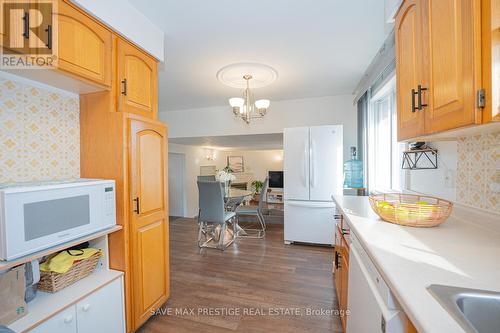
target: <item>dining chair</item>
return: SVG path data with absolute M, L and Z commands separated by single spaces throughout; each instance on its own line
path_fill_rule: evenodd
M 216 176 L 214 175 L 205 175 L 201 176 L 197 176 L 197 181 L 216 181 Z
M 217 181 L 197 181 L 199 192 L 198 237 L 198 246 L 201 248 L 214 248 L 223 250 L 234 242 L 234 224 L 232 230 L 228 228 L 228 223 L 231 223 L 235 217 L 235 212 L 228 212 L 225 210 L 224 195 L 224 191 L 221 183 Z M 227 230 L 230 234 L 232 239 L 225 239 Z
M 239 230 L 236 236 L 238 237 L 257 238 L 262 238 L 265 236 L 266 226 L 265 220 L 262 211 L 263 213 L 265 195 L 267 191 L 268 183 L 268 178 L 266 177 L 264 184 L 261 190 L 260 195 L 259 202 L 257 206 L 253 205 L 245 205 L 239 206 L 236 210 L 236 223 L 239 227 L 235 229 Z M 261 227 L 257 229 L 243 228 L 239 225 L 239 216 L 244 215 L 256 216 Z

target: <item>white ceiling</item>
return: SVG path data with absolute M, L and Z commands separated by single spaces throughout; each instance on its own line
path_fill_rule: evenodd
M 200 137 L 178 138 L 169 138 L 169 143 L 173 143 L 185 145 L 198 146 L 222 150 L 266 150 L 283 149 L 283 133 L 272 133 L 270 134 L 242 135 L 214 136 L 210 137 Z
M 384 41 L 384 0 L 173 0 L 128 0 L 166 33 L 166 63 L 161 66 L 159 74 L 159 110 L 164 111 L 224 105 L 229 97 L 241 95 L 240 90 L 223 86 L 216 78 L 217 71 L 226 65 L 238 62 L 254 62 L 267 64 L 278 70 L 279 78 L 273 85 L 255 90 L 256 97 L 278 100 L 326 96 L 352 93 L 366 68 Z

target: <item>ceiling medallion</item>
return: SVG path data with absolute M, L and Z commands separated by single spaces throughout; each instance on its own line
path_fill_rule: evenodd
M 226 66 L 217 72 L 217 77 L 220 82 L 228 86 L 236 88 L 244 88 L 243 97 L 234 97 L 229 99 L 229 103 L 235 116 L 242 119 L 249 125 L 251 119 L 260 118 L 264 117 L 271 102 L 267 99 L 262 99 L 254 101 L 254 96 L 250 88 L 250 83 L 254 89 L 266 86 L 274 82 L 278 76 L 277 72 L 271 67 L 266 65 L 253 63 L 243 63 Z

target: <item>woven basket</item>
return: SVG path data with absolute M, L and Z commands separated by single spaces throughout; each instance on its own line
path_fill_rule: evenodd
M 92 273 L 97 266 L 101 253 L 98 252 L 89 257 L 89 258 L 74 262 L 73 266 L 65 273 L 60 273 L 49 271 L 50 272 L 40 271 L 40 280 L 38 284 L 38 289 L 47 292 L 54 293 L 68 286 Z
M 444 199 L 429 196 L 394 193 L 371 195 L 369 199 L 372 209 L 385 221 L 401 225 L 416 227 L 434 227 L 444 222 L 450 215 L 454 204 Z

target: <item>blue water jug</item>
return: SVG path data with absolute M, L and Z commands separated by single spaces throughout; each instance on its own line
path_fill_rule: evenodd
M 356 156 L 356 147 L 351 147 L 351 159 L 344 163 L 344 188 L 364 188 L 363 175 L 363 165 L 362 161 L 358 160 Z

